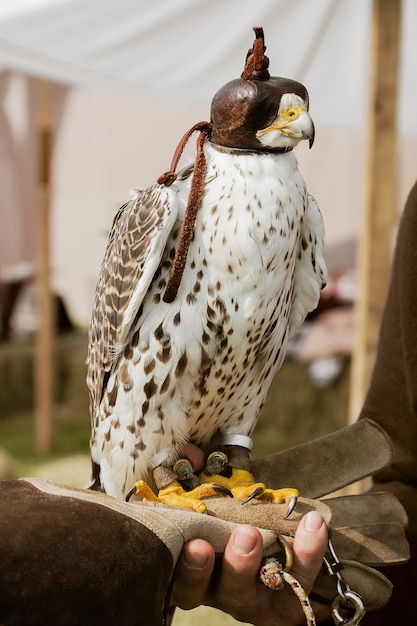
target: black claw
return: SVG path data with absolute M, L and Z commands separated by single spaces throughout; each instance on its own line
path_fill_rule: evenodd
M 284 519 L 287 519 L 291 514 L 294 510 L 298 499 L 296 496 L 292 496 L 289 503 L 288 508 L 284 517 Z
M 222 495 L 224 495 L 233 498 L 233 493 L 227 488 L 223 486 L 215 484 L 212 485 L 213 490 Z
M 128 502 L 129 502 L 131 497 L 136 493 L 136 486 L 133 486 L 129 491 L 126 496 L 125 501 Z
M 258 487 L 242 502 L 242 506 L 258 496 L 263 493 L 264 489 L 262 487 Z

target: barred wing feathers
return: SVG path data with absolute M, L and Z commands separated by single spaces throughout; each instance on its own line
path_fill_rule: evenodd
M 90 392 L 90 405 L 92 419 L 95 414 L 102 398 L 104 379 L 130 340 L 130 331 L 137 312 L 147 292 L 160 263 L 165 247 L 178 213 L 178 204 L 175 193 L 165 186 L 156 184 L 138 193 L 137 197 L 121 207 L 114 218 L 94 297 L 92 317 L 89 330 L 88 365 L 87 382 Z

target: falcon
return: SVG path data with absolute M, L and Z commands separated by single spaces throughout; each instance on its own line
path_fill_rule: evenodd
M 87 382 L 89 389 L 92 432 L 90 444 L 96 485 L 119 500 L 134 496 L 184 506 L 203 513 L 206 507 L 202 499 L 224 492 L 246 499 L 263 498 L 292 507 L 299 492 L 291 488 L 272 490 L 254 480 L 250 470 L 251 436 L 273 379 L 285 357 L 287 343 L 316 304 L 327 276 L 323 258 L 324 232 L 321 214 L 299 171 L 293 149 L 302 139 L 314 143 L 314 126 L 309 113 L 309 98 L 305 86 L 293 80 L 270 76 L 262 28 L 256 27 L 253 47 L 249 50 L 242 76 L 224 85 L 213 97 L 210 122 L 197 123 L 180 142 L 169 171 L 118 210 L 112 226 L 94 298 L 89 337 Z M 195 163 L 175 173 L 182 151 L 192 132 L 197 132 Z M 198 475 L 183 451 L 189 442 L 206 452 L 206 469 Z

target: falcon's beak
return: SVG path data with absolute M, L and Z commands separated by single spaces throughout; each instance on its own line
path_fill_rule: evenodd
M 311 119 L 311 121 L 312 129 L 309 137 L 307 137 L 309 140 L 309 149 L 311 149 L 314 143 L 315 135 L 315 129 L 314 124 Z
M 301 105 L 293 105 L 281 111 L 273 123 L 269 126 L 256 132 L 257 136 L 261 136 L 272 131 L 279 131 L 285 136 L 296 139 L 308 139 L 310 149 L 314 143 L 315 131 L 313 122 L 306 108 Z

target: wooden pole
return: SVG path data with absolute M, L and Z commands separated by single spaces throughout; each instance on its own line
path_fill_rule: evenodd
M 38 202 L 36 242 L 36 280 L 39 311 L 39 324 L 36 343 L 35 370 L 35 442 L 37 453 L 44 454 L 50 452 L 52 445 L 53 360 L 54 320 L 50 282 L 51 274 L 50 249 L 50 210 L 52 189 L 51 184 L 52 130 L 52 116 L 50 96 L 50 84 L 45 80 L 39 79 L 37 83 L 36 98 L 36 119 L 38 150 Z
M 401 0 L 373 0 L 371 64 L 371 77 L 368 124 L 368 150 L 367 193 L 358 263 L 359 290 L 356 305 L 356 336 L 351 371 L 349 410 L 349 423 L 357 420 L 368 387 L 373 366 L 382 312 L 384 307 L 390 272 L 391 240 L 396 217 L 397 118 L 398 65 L 399 55 Z

